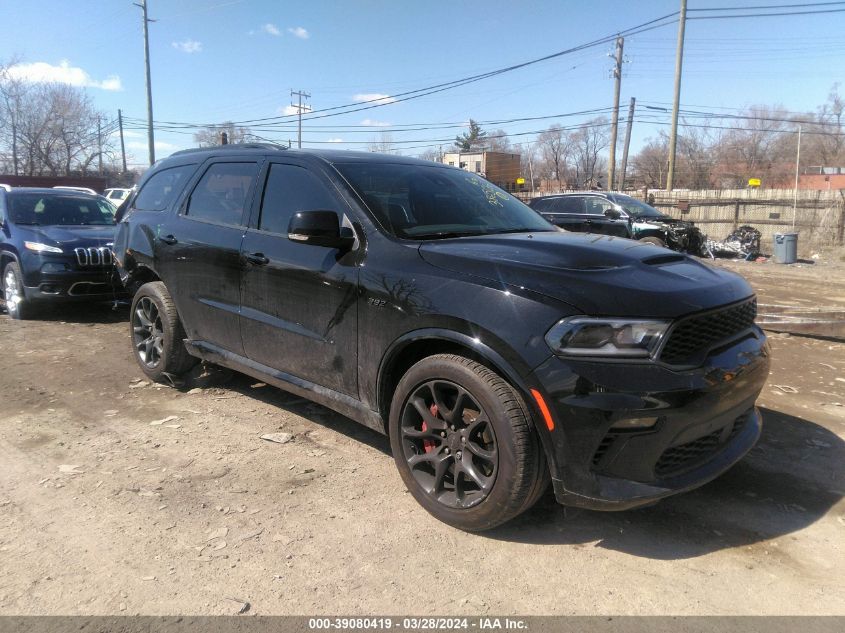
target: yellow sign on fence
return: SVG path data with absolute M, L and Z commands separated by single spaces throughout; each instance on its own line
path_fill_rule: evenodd
M 524 185 L 525 183 L 525 178 L 520 177 L 516 179 L 516 184 L 519 185 Z
M 757 178 L 750 178 L 748 181 L 748 186 L 751 187 L 760 187 L 761 185 L 761 179 Z

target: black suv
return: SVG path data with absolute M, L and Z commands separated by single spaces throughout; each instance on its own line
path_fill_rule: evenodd
M 705 237 L 693 223 L 676 219 L 635 198 L 623 194 L 607 192 L 586 192 L 562 194 L 533 198 L 528 205 L 554 224 L 571 231 L 603 234 L 634 239 L 697 255 L 703 255 Z
M 100 196 L 53 189 L 13 188 L 8 191 L 0 189 L 0 267 L 2 271 L 3 298 L 9 315 L 17 319 L 27 319 L 39 305 L 63 301 L 91 301 L 109 299 L 125 291 L 115 273 L 111 251 L 114 235 L 114 207 Z
M 762 420 L 754 404 L 768 374 L 769 352 L 764 333 L 755 325 L 756 299 L 744 279 L 667 250 L 623 240 L 560 231 L 518 200 L 474 174 L 414 159 L 366 153 L 286 150 L 270 145 L 229 146 L 176 153 L 145 173 L 118 227 L 114 251 L 122 278 L 134 294 L 130 334 L 140 368 L 153 380 L 187 371 L 197 358 L 227 366 L 323 404 L 389 436 L 397 468 L 410 492 L 433 516 L 465 530 L 495 527 L 531 507 L 552 480 L 559 502 L 595 509 L 626 509 L 707 483 L 741 458 L 758 440 Z

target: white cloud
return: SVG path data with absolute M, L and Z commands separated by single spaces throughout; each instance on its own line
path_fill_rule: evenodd
M 148 148 L 147 142 L 143 141 L 131 141 L 126 143 L 126 148 L 133 150 L 142 150 L 146 151 Z M 178 146 L 173 144 L 162 141 L 155 141 L 154 145 L 156 150 L 165 151 L 178 149 Z
M 147 134 L 127 129 L 124 129 L 123 135 L 125 139 L 136 138 L 145 138 Z M 119 129 L 111 133 L 110 138 L 119 139 L 120 135 Z
M 296 37 L 304 40 L 310 38 L 310 33 L 304 28 L 300 26 L 295 27 L 287 28 L 287 31 Z
M 353 95 L 352 100 L 358 102 L 372 102 L 375 104 L 387 104 L 395 102 L 397 98 L 381 93 L 361 93 Z
M 186 39 L 179 42 L 174 41 L 172 44 L 173 48 L 185 53 L 190 54 L 200 52 L 202 51 L 202 43 L 198 41 L 190 39 Z
M 116 75 L 111 75 L 100 81 L 94 79 L 82 68 L 71 66 L 69 61 L 63 59 L 57 66 L 46 62 L 21 63 L 10 67 L 8 72 L 14 78 L 29 82 L 56 82 L 81 87 L 88 87 L 111 91 L 122 91 L 121 79 Z
M 340 138 L 330 138 L 326 140 L 329 143 L 342 143 L 344 139 Z
M 261 28 L 262 31 L 270 35 L 277 37 L 281 35 L 280 29 L 275 25 L 271 23 L 265 23 Z
M 288 116 L 294 115 L 298 114 L 298 106 L 292 105 L 288 105 L 278 109 L 278 113 Z M 302 109 L 303 114 L 311 111 L 311 106 L 303 104 Z
M 365 126 L 378 127 L 389 127 L 393 123 L 374 120 L 368 118 L 361 121 L 361 125 Z

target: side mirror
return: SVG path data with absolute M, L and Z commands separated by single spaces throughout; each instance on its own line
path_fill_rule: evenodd
M 610 219 L 617 220 L 621 218 L 621 214 L 618 210 L 611 208 L 604 211 L 604 215 Z
M 333 211 L 303 211 L 295 214 L 289 223 L 288 236 L 290 240 L 307 244 L 345 250 L 351 248 L 354 243 L 354 234 L 350 228 L 340 226 L 340 221 L 337 213 Z

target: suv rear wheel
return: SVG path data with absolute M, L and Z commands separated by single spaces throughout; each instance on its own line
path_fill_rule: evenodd
M 147 283 L 140 287 L 134 296 L 130 316 L 130 325 L 134 355 L 144 373 L 153 381 L 163 381 L 166 374 L 177 376 L 186 372 L 199 361 L 190 355 L 185 348 L 183 341 L 186 335 L 173 302 L 167 289 L 161 281 Z
M 2 281 L 3 289 L 3 296 L 8 314 L 14 319 L 22 320 L 30 318 L 33 312 L 31 302 L 25 297 L 20 266 L 15 262 L 10 262 L 6 266 L 3 272 L 3 277 Z
M 474 361 L 461 356 L 444 354 L 428 357 L 413 365 L 399 382 L 393 398 L 389 421 L 392 452 L 403 481 L 417 501 L 436 518 L 455 527 L 469 531 L 487 530 L 506 522 L 530 507 L 541 495 L 548 481 L 539 440 L 529 421 L 528 410 L 518 393 L 496 373 Z

